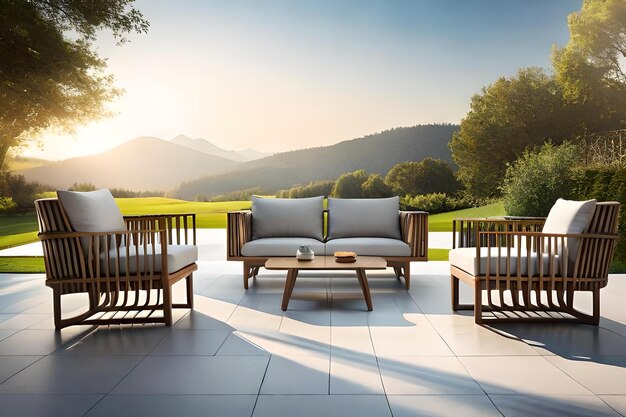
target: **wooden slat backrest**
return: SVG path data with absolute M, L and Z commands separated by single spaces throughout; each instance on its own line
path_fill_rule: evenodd
M 45 265 L 47 278 L 51 280 L 59 280 L 85 277 L 85 270 L 84 259 L 79 237 L 68 239 L 53 239 L 42 241 Z M 54 198 L 35 200 L 35 205 L 40 233 L 56 233 L 73 231 L 69 221 L 58 199 Z M 63 284 L 62 293 L 85 291 L 84 286 L 80 284 L 72 283 L 74 284 Z
M 606 240 L 583 238 L 580 243 L 574 270 L 574 276 L 585 278 L 604 278 L 608 277 L 608 273 L 616 241 L 617 240 Z M 586 232 L 586 233 L 613 236 L 617 235 L 620 204 L 617 202 L 601 202 L 596 205 L 596 209 Z

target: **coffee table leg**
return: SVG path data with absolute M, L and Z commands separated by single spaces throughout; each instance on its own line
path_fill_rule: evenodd
M 289 269 L 287 274 L 287 278 L 285 283 L 285 287 L 282 302 L 282 310 L 286 312 L 289 302 L 290 298 L 292 294 L 295 284 L 298 272 L 298 269 Z
M 367 305 L 368 311 L 373 311 L 371 296 L 369 286 L 367 279 L 366 274 L 364 269 L 358 268 L 356 270 L 358 279 Z

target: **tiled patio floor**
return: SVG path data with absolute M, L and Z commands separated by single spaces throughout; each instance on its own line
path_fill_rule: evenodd
M 367 313 L 357 280 L 351 274 L 303 273 L 286 314 L 279 309 L 284 280 L 282 273 L 264 271 L 247 292 L 242 288 L 240 264 L 223 261 L 224 249 L 217 234 L 201 247 L 200 269 L 195 278 L 195 310 L 178 310 L 174 327 L 148 326 L 97 328 L 75 327 L 55 332 L 52 321 L 51 291 L 43 285 L 43 275 L 0 275 L 0 416 L 139 416 L 162 417 L 217 416 L 291 417 L 322 416 L 396 417 L 413 416 L 613 416 L 626 413 L 626 276 L 612 276 L 608 287 L 602 291 L 602 321 L 601 326 L 533 324 L 498 325 L 496 329 L 476 326 L 470 316 L 451 314 L 447 262 L 415 263 L 411 292 L 389 272 L 369 274 L 375 311 Z M 76 308 L 83 300 L 69 300 L 68 309 Z M 463 296 L 468 302 L 472 295 L 466 291 Z

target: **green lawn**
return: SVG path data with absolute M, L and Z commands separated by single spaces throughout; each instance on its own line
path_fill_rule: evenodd
M 28 215 L 6 216 L 0 216 L 0 249 L 11 247 L 27 243 L 33 242 L 37 240 L 37 232 L 38 228 L 35 214 L 26 214 Z
M 197 228 L 226 228 L 226 218 L 225 213 L 229 211 L 247 209 L 251 209 L 251 201 L 211 202 L 191 202 L 174 199 L 155 197 L 148 198 L 118 198 L 116 200 L 123 214 L 127 215 L 146 214 L 167 214 L 190 213 L 196 213 L 197 217 Z
M 0 257 L 0 273 L 44 273 L 45 271 L 44 262 L 43 257 Z
M 429 232 L 439 232 L 452 231 L 452 221 L 457 218 L 484 217 L 505 215 L 506 213 L 502 203 L 495 203 L 489 205 L 444 213 L 432 215 L 429 216 Z

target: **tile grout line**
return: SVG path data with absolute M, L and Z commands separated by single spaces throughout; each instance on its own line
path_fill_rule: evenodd
M 431 321 L 421 309 L 411 294 L 409 293 L 411 299 L 422 313 L 424 317 L 433 328 L 437 334 L 442 340 L 448 348 L 452 353 L 457 361 L 476 385 L 483 391 L 484 395 L 488 398 L 490 402 L 494 407 L 497 412 L 504 416 L 504 414 L 497 406 L 493 400 L 486 391 L 480 382 L 475 379 L 460 359 L 456 353 L 441 334 L 438 329 Z
M 168 334 L 171 333 L 171 328 L 169 332 L 164 332 L 164 334 L 147 353 L 135 366 L 131 369 L 106 393 L 88 409 L 82 415 L 82 417 L 86 416 L 89 412 L 93 409 L 105 398 L 124 380 L 142 363 L 147 359 L 150 354 L 156 347 L 160 343 L 161 343 Z M 130 356 L 142 356 L 142 355 L 127 355 Z M 126 356 L 124 355 L 113 355 L 116 356 Z M 131 328 L 135 326 L 132 324 Z M 106 327 L 110 328 L 110 325 Z M 93 332 L 89 334 L 96 333 Z
M 268 359 L 263 377 L 259 386 L 254 405 L 253 406 L 251 413 L 251 417 L 253 416 L 261 394 L 261 390 L 269 368 L 269 365 L 274 355 L 272 353 Z

